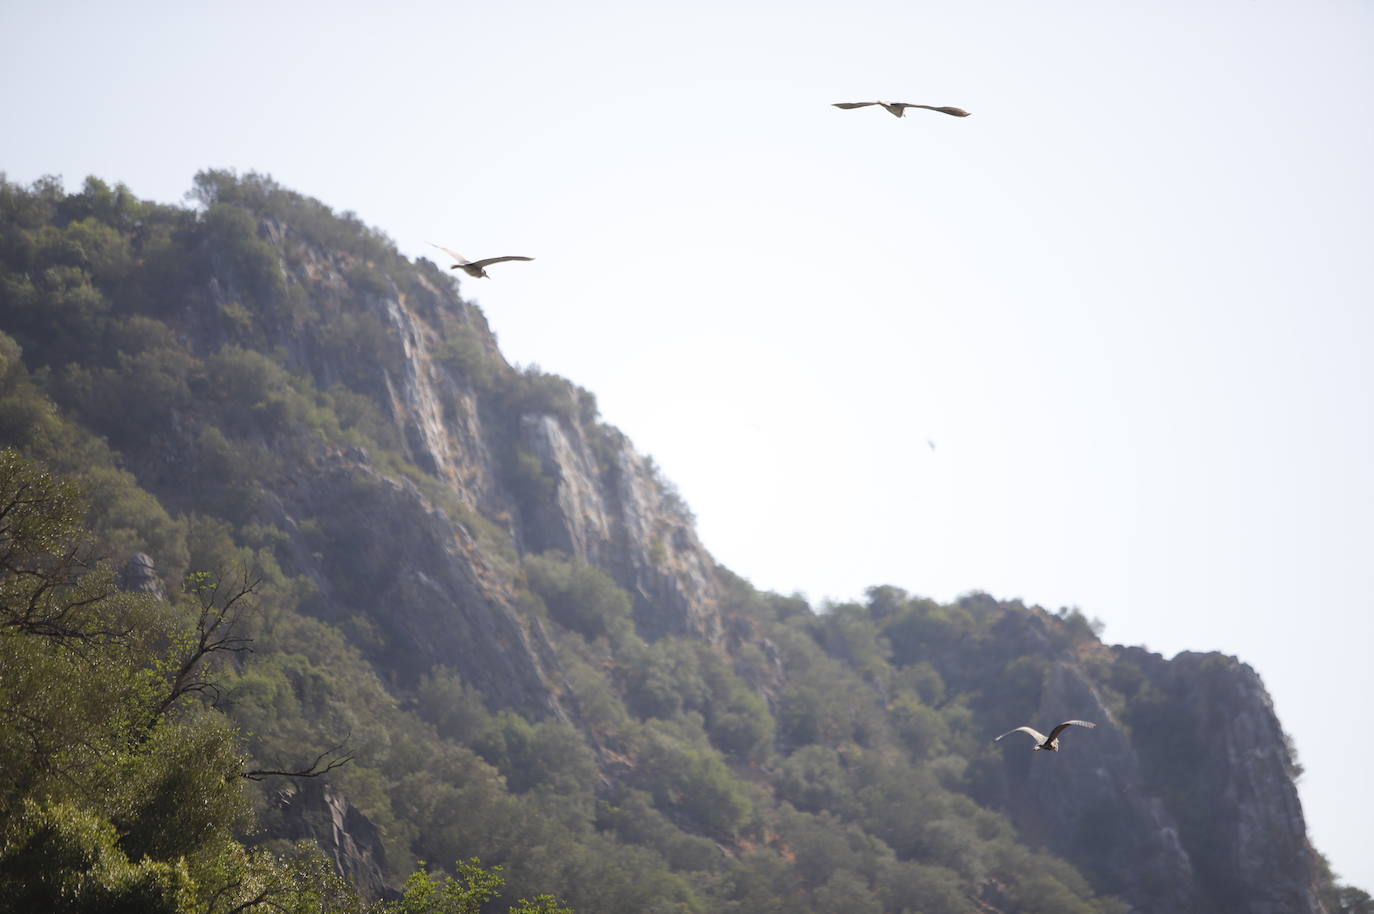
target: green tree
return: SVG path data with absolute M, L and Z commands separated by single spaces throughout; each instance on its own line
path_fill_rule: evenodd
M 603 570 L 584 562 L 569 559 L 556 552 L 527 557 L 524 567 L 532 589 L 542 598 L 556 621 L 589 639 L 610 634 L 613 638 L 622 639 L 631 631 L 631 600 Z
M 0 760 L 0 910 L 210 912 L 253 909 L 270 901 L 285 912 L 326 894 L 341 904 L 350 894 L 304 855 L 309 879 L 293 877 L 301 869 L 268 851 L 247 852 L 232 837 L 251 818 L 240 737 L 225 717 L 194 698 L 212 686 L 205 674 L 207 658 L 242 643 L 233 633 L 234 602 L 205 593 L 169 604 L 148 595 L 120 592 L 109 565 L 90 560 L 90 537 L 82 525 L 86 506 L 77 487 L 10 449 L 0 450 Z
M 407 879 L 400 900 L 379 905 L 374 909 L 379 914 L 479 914 L 484 904 L 497 895 L 505 882 L 501 866 L 483 867 L 478 858 L 456 861 L 457 876 L 437 876 L 427 870 L 422 862 L 420 868 Z M 559 906 L 555 898 L 545 894 L 531 900 L 521 899 L 508 909 L 509 914 L 573 914 L 573 909 Z

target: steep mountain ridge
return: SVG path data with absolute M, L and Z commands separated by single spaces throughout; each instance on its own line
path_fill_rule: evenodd
M 1158 655 L 1100 644 L 1083 619 L 974 595 L 946 607 L 887 588 L 817 616 L 802 602 L 758 593 L 712 560 L 675 491 L 621 433 L 599 422 L 592 396 L 559 378 L 506 364 L 481 312 L 433 263 L 405 261 L 383 237 L 263 179 L 208 172 L 197 181 L 202 210 L 155 209 L 90 181 L 81 195 L 6 187 L 4 330 L 64 412 L 105 437 L 142 486 L 179 518 L 190 557 L 153 545 L 152 521 L 126 522 L 127 536 L 174 580 L 225 529 L 288 579 L 301 579 L 299 610 L 344 635 L 394 697 L 366 700 L 415 712 L 444 740 L 442 775 L 422 791 L 401 773 L 385 799 L 371 775 L 299 798 L 274 833 L 316 835 L 346 870 L 377 888 L 387 861 L 403 867 L 404 810 L 422 810 L 445 850 L 472 846 L 460 823 L 521 818 L 499 791 L 534 797 L 574 771 L 590 812 L 559 811 L 590 844 L 613 840 L 712 887 L 720 910 L 766 910 L 775 898 L 825 911 L 841 896 L 849 910 L 957 910 L 972 897 L 987 910 L 1111 910 L 1113 895 L 1137 912 L 1323 911 L 1331 887 L 1307 838 L 1287 743 L 1257 674 L 1233 659 L 1213 654 Z M 1040 723 L 1068 714 L 1099 721 L 1055 756 L 986 741 L 1015 715 Z M 1047 850 L 1075 864 L 1092 885 L 1056 868 L 1054 889 L 1033 885 L 1030 850 L 993 850 L 1012 834 L 992 810 L 1004 811 L 1022 847 Z M 32 419 L 0 410 L 0 440 L 44 453 Z M 841 833 L 864 854 L 830 846 L 825 868 L 785 878 L 777 873 Z M 52 304 L 55 289 L 90 289 L 105 303 L 79 319 Z M 691 890 L 666 882 L 652 890 L 692 911 Z M 541 742 L 560 747 L 555 766 L 536 762 Z M 302 702 L 311 677 L 291 673 Z M 480 847 L 512 847 L 505 832 Z M 433 857 L 422 834 L 407 846 Z
M 1146 910 L 1200 911 L 1196 877 L 1189 855 L 1179 841 L 1177 823 L 1161 801 L 1142 790 L 1141 765 L 1129 733 L 1106 706 L 1100 694 L 1077 665 L 1059 660 L 1052 665 L 1034 720 L 1053 721 L 1063 708 L 1072 708 L 1098 724 L 1090 742 L 1067 733 L 1066 748 L 1054 765 L 1040 764 L 1040 759 L 1022 752 L 1008 756 L 1008 795 L 1012 817 L 1023 832 L 1064 853 L 1086 844 L 1094 856 L 1095 871 L 1110 873 L 1118 880 L 1111 891 L 1138 901 Z
M 357 265 L 311 246 L 303 246 L 298 261 L 282 265 L 289 286 L 309 289 L 313 302 L 322 283 L 333 309 L 356 308 L 385 328 L 378 395 L 387 405 L 409 461 L 444 482 L 444 491 L 472 508 L 506 523 L 506 532 L 526 551 L 558 550 L 607 570 L 635 599 L 636 621 L 650 633 L 690 633 L 714 642 L 721 636 L 715 564 L 696 537 L 689 514 L 625 436 L 596 422 L 591 395 L 537 371 L 523 376 L 534 389 L 524 396 L 542 402 L 517 403 L 514 415 L 493 410 L 481 385 L 521 376 L 504 361 L 481 313 L 426 273 L 405 293 L 392 283 L 372 294 L 358 295 L 342 277 Z M 321 387 L 353 370 L 317 350 L 301 356 Z M 335 463 L 365 466 L 367 454 L 348 449 L 330 456 Z M 263 228 L 268 237 L 286 240 L 291 227 L 266 220 Z M 270 335 L 267 345 L 289 349 L 293 340 Z M 208 351 L 220 341 L 212 333 L 201 343 Z M 232 292 L 240 283 L 231 279 L 223 285 Z
M 1197 864 L 1206 907 L 1220 910 L 1240 906 L 1259 913 L 1318 909 L 1321 905 L 1309 873 L 1318 871 L 1295 784 L 1298 771 L 1288 740 L 1273 709 L 1272 701 L 1255 670 L 1233 657 L 1211 653 L 1183 652 L 1169 661 L 1129 647 L 1121 653 L 1155 666 L 1165 701 L 1136 726 L 1143 735 L 1146 781 L 1159 784 L 1180 824 L 1180 837 Z M 1192 771 L 1191 777 L 1179 778 L 1180 766 Z M 1173 755 L 1165 757 L 1160 746 L 1173 747 Z

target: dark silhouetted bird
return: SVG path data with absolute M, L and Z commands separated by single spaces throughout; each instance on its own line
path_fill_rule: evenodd
M 457 261 L 449 269 L 460 269 L 474 278 L 490 278 L 484 267 L 497 263 L 508 261 L 530 261 L 535 258 L 520 256 L 507 256 L 491 258 L 477 261 L 469 261 L 463 256 L 452 250 L 430 242 L 426 242 L 447 253 Z
M 1025 732 L 1029 734 L 1036 740 L 1035 750 L 1059 751 L 1059 735 L 1070 726 L 1078 726 L 1092 729 L 1097 725 L 1092 722 L 1077 720 L 1070 720 L 1058 724 L 1051 732 L 1048 737 L 1028 726 L 1020 726 L 997 737 L 993 741 L 998 741 L 1014 732 Z
M 919 108 L 938 112 L 957 117 L 968 117 L 971 113 L 960 108 L 948 106 L 934 106 L 905 103 L 892 103 L 877 101 L 873 102 L 839 103 L 833 103 L 836 108 L 851 109 L 875 105 L 879 105 L 898 118 L 904 116 L 904 110 L 908 108 Z

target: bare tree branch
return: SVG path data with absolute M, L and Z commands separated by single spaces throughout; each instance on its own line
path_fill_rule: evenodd
M 207 677 L 207 658 L 218 653 L 251 652 L 251 638 L 238 636 L 235 632 L 245 613 L 252 609 L 248 600 L 256 591 L 262 579 L 252 577 L 245 566 L 238 586 L 224 591 L 224 574 L 194 576 L 188 588 L 198 599 L 200 606 L 193 643 L 171 675 L 167 693 L 150 714 L 155 723 L 182 697 L 193 692 L 217 691 L 217 687 Z
M 342 742 L 322 752 L 306 767 L 294 770 L 270 769 L 259 769 L 243 772 L 242 776 L 248 780 L 260 781 L 269 776 L 281 776 L 297 778 L 315 778 L 334 770 L 354 760 L 354 756 L 350 754 L 343 754 L 348 741 L 348 736 Z M 322 762 L 331 755 L 336 755 L 320 768 Z

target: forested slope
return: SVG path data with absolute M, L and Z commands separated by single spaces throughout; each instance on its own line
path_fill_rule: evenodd
M 548 891 L 579 911 L 1361 911 L 1363 892 L 1338 889 L 1308 841 L 1293 781 L 1297 765 L 1257 675 L 1236 659 L 1214 654 L 1164 657 L 1101 643 L 1085 618 L 975 595 L 944 605 L 879 585 L 862 602 L 823 608 L 757 589 L 711 560 L 677 494 L 623 434 L 599 421 L 594 396 L 559 378 L 505 362 L 481 312 L 435 264 L 406 260 L 382 234 L 261 177 L 205 172 L 185 208 L 148 203 L 92 178 L 70 195 L 56 181 L 0 189 L 0 444 L 81 487 L 92 552 L 144 572 L 147 613 L 169 612 L 191 631 L 208 582 L 254 581 L 234 630 L 252 650 L 218 651 L 201 666 L 207 686 L 179 696 L 174 719 L 209 721 L 226 753 L 241 746 L 243 770 L 294 770 L 352 759 L 319 778 L 241 779 L 245 809 L 215 822 L 221 851 L 234 836 L 268 860 L 299 838 L 314 843 L 365 899 L 393 896 L 420 860 L 449 871 L 469 857 L 505 870 L 502 904 Z M 991 737 L 1022 721 L 1044 726 L 1068 716 L 1098 721 L 1055 756 Z M 33 828 L 34 787 L 5 783 L 0 835 L 7 849 Z M 129 866 L 175 861 L 175 847 L 149 851 L 103 806 L 116 835 L 100 847 Z M 21 753 L 12 731 L 0 750 Z

